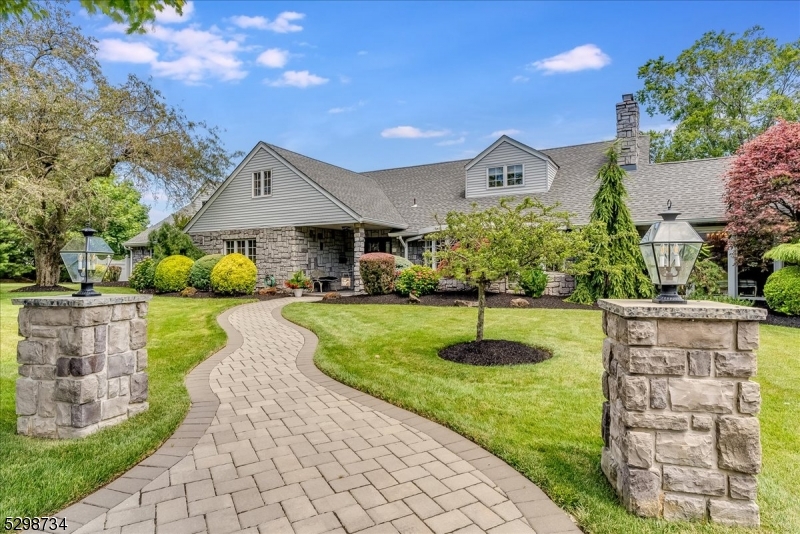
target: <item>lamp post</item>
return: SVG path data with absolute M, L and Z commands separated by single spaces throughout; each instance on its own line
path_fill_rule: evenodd
M 639 244 L 650 278 L 655 285 L 660 286 L 660 293 L 652 302 L 670 304 L 686 304 L 685 300 L 677 294 L 678 285 L 685 285 L 698 256 L 703 240 L 688 222 L 675 220 L 680 213 L 672 209 L 671 201 L 667 201 L 667 211 L 659 213 L 663 220 L 655 223 L 650 227 Z
M 113 251 L 107 243 L 100 237 L 94 237 L 95 230 L 87 226 L 82 231 L 84 238 L 75 238 L 69 241 L 60 252 L 62 259 L 73 282 L 82 284 L 79 292 L 73 294 L 74 297 L 90 297 L 102 295 L 93 289 L 93 284 L 102 281 L 112 259 Z

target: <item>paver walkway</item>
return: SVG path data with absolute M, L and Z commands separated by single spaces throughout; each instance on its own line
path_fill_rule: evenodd
M 240 532 L 259 534 L 376 533 L 403 532 L 412 533 L 489 532 L 493 534 L 538 532 L 579 532 L 567 517 L 536 487 L 498 459 L 463 438 L 435 424 L 334 382 L 314 369 L 311 360 L 316 337 L 280 318 L 280 308 L 291 299 L 279 299 L 242 306 L 225 315 L 231 326 L 242 335 L 241 345 L 204 374 L 220 402 L 207 426 L 198 421 L 217 404 L 200 401 L 200 414 L 194 409 L 177 434 L 159 452 L 104 489 L 65 511 L 68 518 L 88 514 L 75 532 L 209 534 Z M 100 515 L 91 520 L 91 508 L 102 506 Z

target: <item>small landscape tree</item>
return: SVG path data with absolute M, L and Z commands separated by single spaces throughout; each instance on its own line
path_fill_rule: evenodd
M 478 309 L 476 342 L 484 339 L 485 292 L 492 282 L 507 276 L 516 276 L 522 269 L 544 265 L 560 265 L 573 249 L 574 233 L 564 231 L 570 227 L 568 214 L 557 210 L 557 206 L 546 206 L 538 200 L 527 198 L 514 206 L 510 199 L 501 199 L 499 205 L 478 211 L 476 204 L 469 213 L 450 211 L 442 222 L 437 219 L 440 229 L 427 237 L 442 243 L 439 251 L 435 252 L 442 274 L 476 286 L 478 291 Z
M 194 260 L 201 258 L 205 255 L 193 242 L 190 236 L 184 233 L 181 228 L 170 223 L 164 223 L 157 229 L 151 232 L 149 236 L 149 243 L 154 258 L 158 260 L 169 256 L 178 255 L 186 256 Z

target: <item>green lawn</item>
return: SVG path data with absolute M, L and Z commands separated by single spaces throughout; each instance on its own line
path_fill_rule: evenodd
M 671 523 L 635 518 L 622 510 L 600 470 L 601 364 L 602 329 L 600 311 L 566 310 L 487 310 L 486 337 L 516 340 L 552 349 L 555 357 L 540 364 L 498 368 L 482 368 L 447 362 L 437 357 L 438 348 L 474 337 L 476 311 L 471 309 L 397 306 L 343 306 L 295 303 L 283 309 L 285 317 L 313 330 L 321 338 L 315 361 L 323 372 L 352 386 L 448 426 L 500 456 L 541 487 L 559 505 L 575 516 L 586 533 L 754 532 L 701 524 Z M 762 385 L 763 403 L 761 418 L 764 457 L 759 492 L 763 532 L 800 532 L 800 397 L 800 330 L 762 325 L 758 382 Z
M 241 299 L 187 299 L 156 297 L 151 301 L 148 328 L 148 342 L 150 393 L 148 411 L 118 426 L 77 441 L 62 441 L 35 439 L 16 435 L 16 421 L 14 398 L 17 372 L 16 355 L 18 307 L 11 304 L 10 299 L 24 294 L 8 292 L 22 284 L 1 284 L 0 289 L 0 452 L 0 518 L 10 516 L 41 516 L 51 514 L 112 480 L 152 452 L 173 433 L 188 411 L 189 399 L 183 380 L 187 372 L 225 344 L 226 336 L 214 319 L 220 312 L 234 305 L 244 303 Z M 102 293 L 134 292 L 123 288 L 99 288 Z

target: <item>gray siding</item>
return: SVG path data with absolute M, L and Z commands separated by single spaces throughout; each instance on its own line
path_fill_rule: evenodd
M 548 191 L 549 180 L 548 175 L 548 163 L 544 160 L 528 153 L 504 141 L 466 172 L 466 183 L 465 194 L 467 198 L 473 197 L 515 195 Z M 488 188 L 487 169 L 491 167 L 522 164 L 524 168 L 524 185 L 515 187 Z
M 319 224 L 354 223 L 354 218 L 261 147 L 253 156 L 231 179 L 227 185 L 199 217 L 190 228 L 191 233 L 248 228 L 268 228 L 292 226 L 307 226 Z M 268 197 L 252 198 L 252 173 L 260 170 L 272 170 L 272 195 Z
M 548 190 L 551 188 L 556 175 L 558 169 L 553 165 L 548 162 L 547 165 L 548 182 L 547 189 Z

